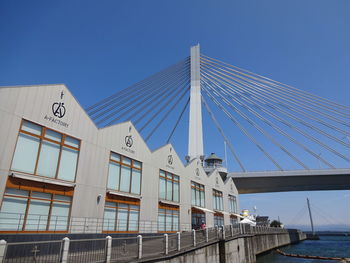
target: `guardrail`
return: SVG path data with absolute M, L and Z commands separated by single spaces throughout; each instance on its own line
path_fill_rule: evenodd
M 124 220 L 119 220 L 102 218 L 80 217 L 71 217 L 51 215 L 49 219 L 47 215 L 31 214 L 25 217 L 25 214 L 16 213 L 0 212 L 0 232 L 8 232 L 15 233 L 28 232 L 32 233 L 36 232 L 39 233 L 43 232 L 60 233 L 64 232 L 73 233 L 113 233 L 118 232 L 151 233 L 155 233 L 163 230 L 168 230 L 169 225 L 163 224 L 156 221 Z M 192 228 L 191 224 L 181 224 L 177 225 L 170 225 L 174 228 L 173 232 L 180 231 L 190 231 Z
M 2 239 L 0 242 L 0 263 L 45 262 L 122 262 L 127 262 L 139 260 L 145 258 L 157 258 L 171 254 L 175 254 L 223 239 L 227 239 L 249 235 L 284 234 L 288 233 L 288 230 L 278 228 L 262 227 L 254 227 L 244 224 L 235 224 L 201 230 L 196 230 L 151 236 L 146 236 L 138 235 L 133 237 L 113 238 L 110 235 L 103 239 L 89 239 L 71 240 L 66 237 L 62 240 L 54 241 L 39 241 L 8 243 Z

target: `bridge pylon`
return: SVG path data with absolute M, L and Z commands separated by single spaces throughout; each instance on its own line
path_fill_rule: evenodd
M 187 160 L 190 161 L 197 158 L 201 159 L 203 161 L 204 157 L 203 146 L 203 141 L 202 118 L 201 84 L 200 75 L 200 45 L 198 45 L 191 47 L 190 66 L 191 79 L 190 96 L 189 122 L 188 153 Z

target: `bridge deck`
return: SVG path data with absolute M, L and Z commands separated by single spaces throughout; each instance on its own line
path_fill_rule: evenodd
M 230 173 L 229 176 L 232 177 L 240 194 L 274 192 L 299 191 L 322 190 L 350 190 L 350 169 L 329 169 L 327 170 L 306 170 L 284 171 L 270 171 L 258 172 L 236 173 Z

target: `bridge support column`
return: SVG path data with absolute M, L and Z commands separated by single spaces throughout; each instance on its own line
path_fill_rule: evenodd
M 201 99 L 201 94 L 200 71 L 200 48 L 199 44 L 196 46 L 191 47 L 191 80 L 190 99 L 189 122 L 189 133 L 188 156 L 188 162 L 196 158 L 201 158 L 203 155 L 203 141 L 202 122 Z

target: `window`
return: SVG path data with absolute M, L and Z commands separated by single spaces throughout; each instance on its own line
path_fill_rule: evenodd
M 214 226 L 223 226 L 224 224 L 224 219 L 223 215 L 219 213 L 215 213 L 214 216 Z
M 25 120 L 23 120 L 21 126 L 13 159 L 12 163 L 11 170 L 36 175 L 71 181 L 75 181 L 76 170 L 80 146 L 80 141 L 72 137 L 52 130 Z
M 204 185 L 202 185 L 192 181 L 191 184 L 191 191 L 192 201 L 192 205 L 203 207 L 205 207 L 205 192 Z
M 111 152 L 109 166 L 109 170 L 107 188 L 109 189 L 136 194 L 140 194 L 141 186 L 141 171 L 142 173 L 141 163 L 137 161 L 121 155 Z
M 235 216 L 231 215 L 230 218 L 230 224 L 233 225 L 238 224 L 238 218 Z
M 111 232 L 137 232 L 139 228 L 139 220 L 140 204 L 139 200 L 136 200 L 124 197 L 118 197 L 114 198 L 114 197 L 107 196 L 105 206 L 104 212 L 104 216 L 103 231 Z
M 162 204 L 159 204 L 158 211 L 158 231 L 161 232 L 177 232 L 179 229 L 179 207 Z
M 236 213 L 237 213 L 237 209 L 236 196 L 230 195 L 228 196 L 229 206 L 229 212 Z
M 192 225 L 192 229 L 196 229 L 194 230 L 200 229 L 201 224 L 206 222 L 206 220 L 205 213 L 202 211 L 193 207 L 192 206 L 191 212 L 192 216 L 191 217 Z
M 223 195 L 221 191 L 216 191 L 218 190 L 213 189 L 213 209 L 216 210 L 222 211 L 223 209 Z
M 45 189 L 45 193 L 31 190 L 23 190 L 31 187 L 21 186 L 22 189 L 14 188 L 6 188 L 0 212 L 0 231 L 67 231 L 72 197 L 64 195 L 52 193 L 49 193 L 48 189 Z
M 160 170 L 159 185 L 159 198 L 162 199 L 168 200 L 170 201 L 179 202 L 179 177 L 171 173 Z

